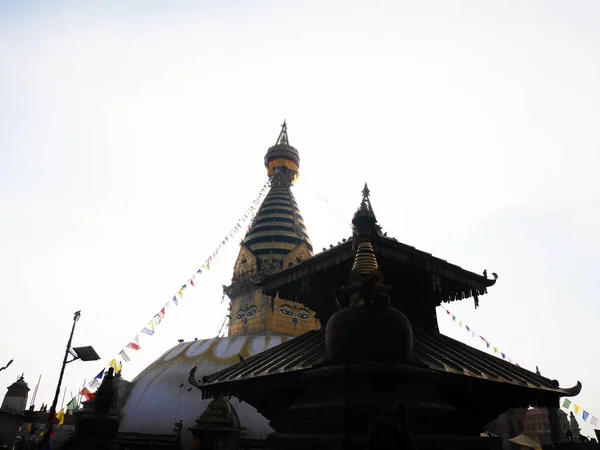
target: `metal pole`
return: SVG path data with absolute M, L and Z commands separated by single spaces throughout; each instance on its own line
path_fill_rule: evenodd
M 50 409 L 46 431 L 37 448 L 41 450 L 46 450 L 50 442 L 50 436 L 52 432 L 52 422 L 56 414 L 56 408 L 61 387 L 63 377 L 68 357 L 70 353 L 72 339 L 74 334 L 75 326 L 80 317 L 80 310 L 74 313 L 72 330 L 67 344 L 65 353 L 54 398 Z
M 63 409 L 64 405 L 65 396 L 66 396 L 67 387 L 65 387 L 61 404 L 61 410 Z

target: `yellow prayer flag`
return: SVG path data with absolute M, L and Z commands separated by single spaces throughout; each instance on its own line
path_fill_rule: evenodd
M 183 296 L 183 293 L 181 289 L 180 289 L 177 294 L 181 297 Z
M 579 406 L 575 404 L 573 406 L 575 413 L 575 414 L 579 414 L 578 413 L 580 409 L 580 406 Z
M 459 320 L 459 327 L 462 327 L 463 326 L 463 322 Z
M 495 346 L 494 349 L 494 353 L 498 353 L 498 350 Z
M 64 411 L 65 410 L 61 410 L 56 416 L 58 423 L 57 427 L 60 427 L 62 424 L 63 426 L 65 416 Z
M 113 368 L 115 373 L 119 373 L 121 371 L 121 367 L 117 364 L 116 359 L 112 359 L 110 363 L 109 362 L 109 367 L 111 367 Z

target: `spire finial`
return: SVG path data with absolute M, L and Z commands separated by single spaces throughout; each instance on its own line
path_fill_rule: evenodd
M 362 192 L 363 196 L 363 199 L 367 199 L 369 197 L 370 193 L 370 191 L 366 182 L 365 183 L 364 188 Z
M 289 142 L 287 134 L 287 126 L 285 118 L 284 121 L 282 125 L 281 126 L 282 128 L 278 137 L 277 141 L 275 145 L 283 144 L 285 145 L 289 145 Z

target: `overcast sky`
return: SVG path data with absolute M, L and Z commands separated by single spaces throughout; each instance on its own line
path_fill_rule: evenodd
M 390 2 L 158 2 L 146 1 L 54 2 L 3 1 L 0 7 L 0 298 L 3 310 L 0 360 L 16 360 L 9 369 L 0 373 L 0 386 L 8 386 L 23 371 L 31 389 L 43 375 L 36 404 L 51 403 L 74 311 L 82 309 L 73 344 L 95 346 L 103 362 L 69 364 L 64 383 L 73 394 L 103 368 L 177 291 L 221 242 L 261 189 L 266 177 L 262 157 L 276 140 L 282 120 L 288 119 L 290 142 L 301 151 L 301 176 L 294 190 L 316 250 L 351 235 L 349 222 L 367 180 L 378 219 L 390 236 L 478 273 L 496 271 L 500 278 L 475 312 L 472 300 L 450 304 L 448 308 L 521 365 L 570 386 L 581 380 L 584 391 L 573 401 L 600 419 L 598 344 L 598 274 L 600 259 L 600 160 L 598 126 L 600 122 L 600 4 L 592 1 Z M 142 349 L 123 369 L 128 380 L 180 339 L 207 338 L 216 335 L 227 309 L 221 301 L 221 284 L 229 284 L 240 235 L 222 250 L 213 266 L 168 314 L 153 337 L 141 340 Z M 441 331 L 480 348 L 481 343 L 440 314 Z

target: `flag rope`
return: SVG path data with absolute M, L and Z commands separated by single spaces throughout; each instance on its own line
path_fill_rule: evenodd
M 521 367 L 503 352 L 498 349 L 498 347 L 494 346 L 485 338 L 478 333 L 457 316 L 449 311 L 445 306 L 440 305 L 441 308 L 446 311 L 447 316 L 451 316 L 453 323 L 457 323 L 460 329 L 464 327 L 466 331 L 470 333 L 472 338 L 478 337 L 486 343 L 486 348 L 493 349 L 494 355 L 498 356 L 499 353 L 503 359 L 514 364 L 518 367 Z M 590 424 L 595 427 L 598 425 L 599 419 L 570 400 L 565 398 L 561 406 L 567 410 L 572 406 L 576 416 L 581 412 L 581 416 L 585 422 Z M 588 417 L 590 420 L 588 423 Z
M 166 310 L 171 304 L 178 305 L 179 301 L 184 295 L 183 291 L 190 286 L 195 287 L 195 282 L 197 275 L 201 275 L 204 271 L 209 271 L 220 250 L 243 228 L 242 223 L 249 222 L 250 227 L 254 219 L 257 210 L 262 200 L 270 186 L 270 182 L 266 181 L 258 194 L 244 213 L 238 220 L 232 229 L 219 244 L 216 249 L 183 285 L 179 289 L 175 295 L 168 301 L 161 308 L 139 333 L 137 333 L 123 349 L 104 367 L 100 373 L 93 378 L 91 382 L 84 386 L 82 390 L 67 403 L 67 411 L 69 407 L 78 396 L 84 396 L 86 400 L 90 400 L 94 398 L 94 393 L 88 388 L 97 389 L 101 383 L 105 370 L 112 367 L 117 373 L 121 371 L 122 363 L 131 361 L 129 354 L 125 352 L 125 349 L 137 351 L 141 350 L 141 346 L 139 340 L 141 334 L 145 334 L 151 336 L 154 334 L 156 326 L 160 324 L 165 316 Z M 227 314 L 219 332 L 219 336 L 229 318 L 229 314 Z M 59 413 L 64 420 L 65 408 L 61 408 Z M 117 364 L 117 357 L 122 360 Z M 62 425 L 62 420 L 59 425 Z

